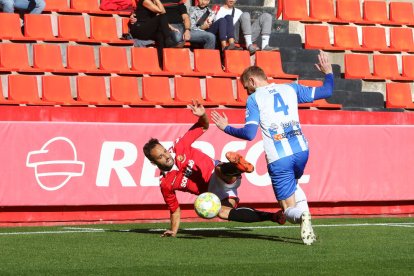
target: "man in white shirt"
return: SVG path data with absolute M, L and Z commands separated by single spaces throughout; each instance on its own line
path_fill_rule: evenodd
M 235 41 L 239 43 L 245 43 L 247 48 L 252 56 L 259 49 L 266 51 L 271 51 L 276 49 L 268 45 L 272 26 L 272 16 L 268 13 L 262 13 L 257 19 L 252 21 L 251 18 L 250 13 L 246 12 L 243 12 L 239 9 L 234 7 L 237 1 L 238 0 L 225 0 L 225 4 L 221 6 L 215 18 L 217 20 L 226 16 L 226 15 L 230 15 L 233 17 L 233 21 L 235 29 Z M 254 43 L 261 46 L 258 48 Z

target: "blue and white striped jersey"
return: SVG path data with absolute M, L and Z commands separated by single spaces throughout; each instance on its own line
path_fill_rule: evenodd
M 308 145 L 307 141 L 302 133 L 299 121 L 298 107 L 298 103 L 313 102 L 315 94 L 315 88 L 299 85 L 295 84 L 271 84 L 257 88 L 255 92 L 248 97 L 246 108 L 246 124 L 253 124 L 260 125 L 262 132 L 265 153 L 268 164 L 279 159 L 308 149 Z

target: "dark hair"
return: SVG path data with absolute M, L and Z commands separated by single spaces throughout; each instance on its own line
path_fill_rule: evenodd
M 160 143 L 158 139 L 152 138 L 144 145 L 143 150 L 144 154 L 150 161 L 154 161 L 153 160 L 150 154 L 151 150 L 157 145 L 160 145 Z
M 243 84 L 247 82 L 250 77 L 257 77 L 267 80 L 267 77 L 263 69 L 257 66 L 251 66 L 245 69 L 240 77 L 240 79 Z

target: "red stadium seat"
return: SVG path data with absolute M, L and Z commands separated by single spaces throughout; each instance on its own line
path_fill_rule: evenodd
M 386 101 L 385 106 L 388 108 L 403 108 L 409 110 L 414 110 L 414 105 L 411 92 L 411 85 L 408 83 L 397 83 L 393 82 L 395 83 L 387 83 L 386 86 Z
M 0 105 L 17 105 L 20 103 L 16 101 L 12 101 L 5 98 L 3 92 L 2 84 L 2 80 L 0 77 Z
M 231 78 L 206 78 L 206 100 L 212 103 L 215 103 L 219 105 L 232 106 L 245 106 L 245 103 L 240 101 L 236 101 L 233 94 L 233 86 Z M 228 52 L 233 52 L 231 51 L 225 51 Z
M 24 37 L 21 30 L 21 25 L 19 15 L 16 13 L 0 13 L 0 40 L 5 40 L 3 39 L 10 40 L 23 41 L 32 40 L 34 39 L 32 39 Z
M 279 78 L 297 79 L 298 75 L 288 74 L 283 71 L 281 58 L 280 53 L 281 52 L 275 51 L 259 51 L 257 52 L 256 53 L 256 58 L 255 62 L 257 66 L 261 67 L 265 72 L 268 77 Z
M 122 47 L 106 46 L 99 47 L 100 65 L 100 70 L 101 70 L 113 73 L 122 74 L 138 74 L 131 71 L 129 67 L 128 62 L 126 48 Z
M 210 49 L 194 49 L 194 71 L 197 72 L 202 73 L 206 75 L 213 76 L 236 76 L 236 74 L 227 73 L 223 71 L 221 62 L 220 53 L 218 50 Z
M 309 17 L 308 12 L 307 1 L 305 0 L 283 0 L 283 11 L 282 9 L 283 20 L 296 21 L 315 22 L 316 20 Z
M 8 75 L 8 96 L 9 100 L 21 103 L 21 104 L 34 105 L 53 105 L 58 104 L 53 102 L 44 101 L 39 98 L 37 76 L 21 75 Z
M 319 20 L 325 22 L 336 22 L 340 21 L 336 18 L 334 6 L 334 1 L 332 0 L 309 0 L 309 17 L 315 20 Z
M 165 72 L 159 66 L 157 49 L 152 47 L 144 48 L 133 47 L 131 50 L 131 70 L 138 73 L 142 74 L 159 75 L 173 75 L 173 73 Z
M 402 58 L 402 76 L 408 78 L 412 80 L 414 80 L 414 55 L 403 55 Z
M 12 43 L 0 43 L 0 70 L 3 71 L 31 72 L 37 72 L 41 73 L 43 70 L 36 69 L 29 65 L 29 61 L 28 50 L 26 44 Z
M 71 10 L 69 6 L 69 1 L 67 0 L 45 0 L 46 6 L 44 10 L 45 11 L 65 12 L 71 12 Z
M 406 25 L 414 25 L 413 3 L 409 2 L 390 2 L 389 4 L 389 8 L 390 20 L 393 24 Z
M 237 84 L 237 101 L 241 102 L 242 103 L 246 104 L 248 96 L 249 96 L 246 89 L 244 88 L 242 83 L 241 83 L 240 79 L 238 79 L 236 80 Z
M 80 13 L 82 12 L 92 14 L 123 14 L 127 15 L 131 12 L 125 11 L 105 11 L 100 9 L 99 5 L 100 1 L 96 0 L 71 0 L 71 6 L 72 10 L 77 12 Z
M 83 15 L 58 15 L 58 37 L 64 39 L 77 42 L 84 42 L 91 43 L 100 44 L 100 41 L 91 39 L 87 36 L 85 28 L 85 23 Z
M 362 47 L 366 48 L 367 50 L 376 51 L 381 51 L 385 52 L 390 51 L 396 51 L 391 49 L 390 49 L 387 44 L 386 37 L 385 28 L 381 27 L 376 27 L 368 26 L 362 28 Z
M 62 55 L 61 49 L 59 45 L 53 44 L 33 44 L 33 67 L 47 72 L 62 73 L 79 73 L 73 69 L 68 69 L 63 66 Z
M 128 103 L 113 101 L 109 100 L 107 96 L 106 91 L 105 77 L 93 76 L 78 76 L 77 79 L 77 97 L 78 101 L 86 103 L 91 105 L 102 106 L 118 106 L 123 105 Z
M 336 1 L 336 5 L 337 19 L 338 19 L 344 22 L 353 23 L 366 23 L 362 18 L 361 13 L 360 4 L 359 0 L 338 0 Z
M 67 68 L 75 70 L 79 72 L 91 74 L 109 74 L 109 72 L 100 70 L 98 68 L 95 61 L 95 51 L 93 46 L 68 45 L 67 50 Z
M 109 13 L 108 11 L 104 11 L 100 10 L 99 5 L 99 1 L 95 0 L 71 0 L 71 9 L 80 13 L 84 13 L 99 14 L 104 14 Z
M 364 1 L 363 4 L 363 18 L 366 22 L 374 24 L 382 24 L 384 25 L 391 24 L 388 17 L 387 10 L 387 2 L 383 0 L 379 0 L 381 1 Z
M 394 55 L 373 55 L 373 76 L 375 76 L 382 79 L 395 80 L 409 80 L 409 78 L 404 77 L 399 74 L 398 68 L 397 57 Z
M 44 100 L 58 103 L 60 105 L 67 105 L 72 106 L 85 105 L 87 104 L 76 101 L 73 97 L 71 90 L 70 77 L 66 76 L 42 76 L 42 96 Z
M 345 74 L 345 78 L 350 79 L 374 79 L 376 78 L 372 76 L 370 69 L 369 60 L 368 55 L 362 54 L 345 54 L 344 56 Z
M 390 28 L 390 48 L 398 51 L 407 52 L 414 52 L 413 32 L 411 28 Z
M 332 50 L 336 50 L 336 48 L 331 45 L 328 26 L 316 25 L 305 25 L 305 48 L 308 49 L 313 49 Z
M 363 50 L 359 42 L 357 27 L 353 26 L 334 26 L 334 45 L 337 49 L 346 50 L 354 50 L 361 51 Z
M 145 101 L 139 96 L 139 92 L 138 79 L 134 77 L 110 77 L 110 99 L 114 101 L 123 102 L 129 105 L 134 106 L 152 106 L 157 105 L 153 102 Z
M 174 100 L 171 95 L 170 85 L 168 77 L 161 77 L 156 76 L 152 77 L 142 77 L 142 96 L 144 100 L 154 102 L 160 105 L 167 106 L 186 106 L 187 104 L 186 102 L 182 102 L 178 100 Z
M 216 104 L 205 101 L 202 96 L 201 84 L 200 83 L 200 78 L 194 77 L 174 77 L 175 93 L 175 99 L 182 102 L 191 103 L 193 99 L 197 101 L 205 106 L 212 106 L 216 105 Z
M 25 33 L 25 37 L 30 38 L 36 40 L 46 41 L 50 41 L 59 42 L 57 41 L 67 42 L 68 40 L 63 38 L 59 38 L 54 35 L 52 27 L 51 15 L 41 14 L 24 14 L 25 27 L 24 29 Z
M 224 51 L 225 61 L 225 71 L 232 74 L 241 75 L 246 68 L 250 66 L 251 66 L 250 55 L 248 51 L 240 51 L 226 50 L 228 51 Z
M 202 76 L 205 74 L 197 72 L 194 72 L 191 66 L 190 56 L 190 52 L 188 48 L 183 48 L 179 49 L 173 48 L 165 48 L 163 51 L 163 67 L 164 71 L 175 75 L 198 76 Z
M 133 40 L 122 40 L 119 38 L 121 34 L 118 35 L 116 24 L 116 19 L 113 17 L 106 17 L 90 16 L 90 38 L 94 40 L 100 41 L 103 43 L 114 44 L 133 45 Z

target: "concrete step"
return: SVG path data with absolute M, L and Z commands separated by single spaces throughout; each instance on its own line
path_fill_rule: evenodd
M 324 78 L 324 74 L 317 69 L 314 64 L 315 63 L 295 62 L 284 62 L 283 61 L 282 66 L 285 73 L 300 75 L 299 76 L 300 79 L 310 79 L 308 80 L 317 79 L 322 79 Z M 340 69 L 338 65 L 333 64 L 332 66 L 333 70 L 334 77 L 336 78 L 340 78 L 341 74 L 340 73 Z
M 269 45 L 273 47 L 277 47 L 282 48 L 282 47 L 289 48 L 302 48 L 301 37 L 297 34 L 277 33 L 272 33 L 270 36 Z

